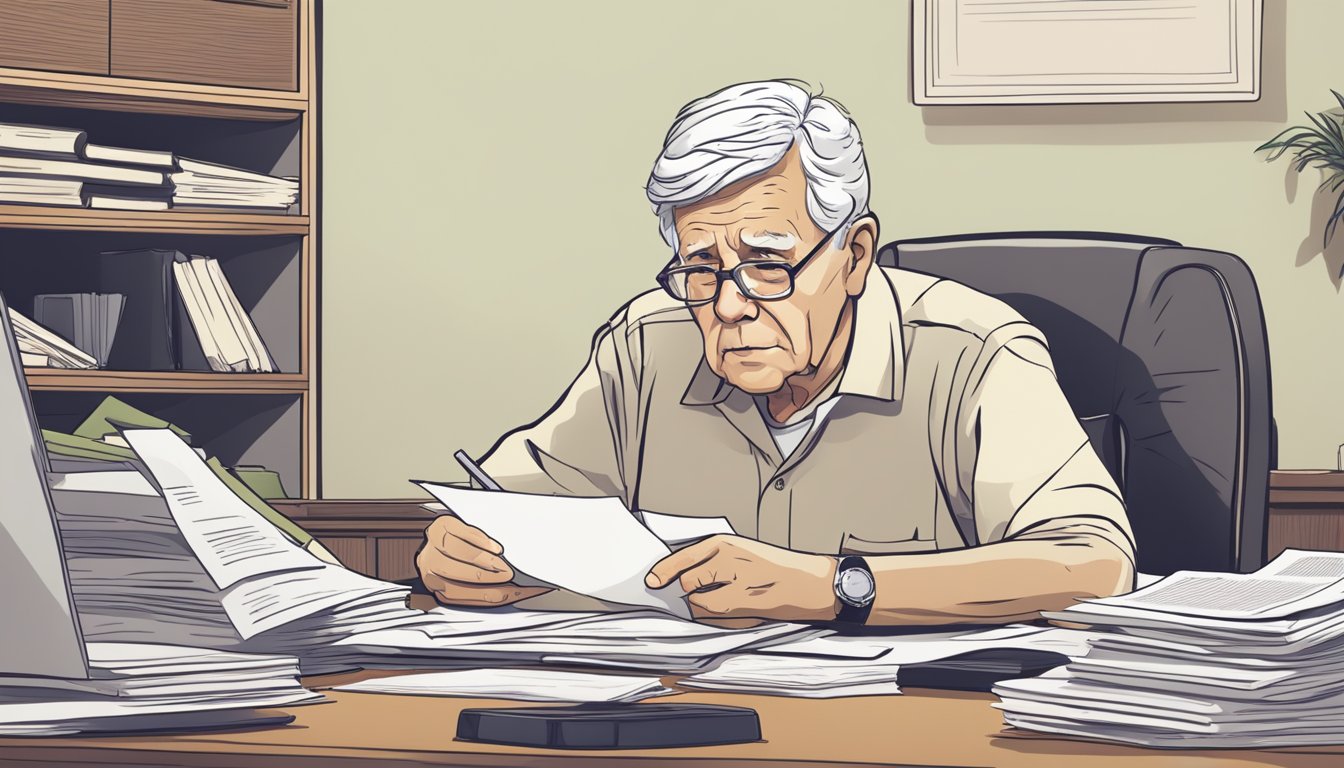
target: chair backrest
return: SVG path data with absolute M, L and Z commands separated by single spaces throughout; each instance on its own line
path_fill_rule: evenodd
M 1169 240 L 1090 232 L 1025 232 L 963 235 L 898 241 L 881 248 L 878 263 L 952 279 L 1005 301 L 1046 335 L 1062 389 L 1124 494 L 1137 541 L 1139 570 L 1166 575 L 1180 569 L 1251 572 L 1265 563 L 1268 473 L 1275 461 L 1266 334 L 1257 289 L 1248 267 L 1233 254 L 1185 247 Z

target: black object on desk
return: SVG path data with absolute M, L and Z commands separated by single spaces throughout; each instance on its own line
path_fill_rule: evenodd
M 994 684 L 1004 680 L 1037 676 L 1051 669 L 1068 663 L 1069 657 L 1059 653 L 1034 649 L 1006 648 L 993 648 L 973 651 L 933 661 L 901 666 L 896 674 L 899 686 L 974 691 L 990 691 Z
M 706 746 L 759 741 L 761 737 L 759 718 L 754 710 L 742 707 L 704 704 L 638 704 L 505 708 L 473 708 L 461 710 L 456 734 L 459 740 L 529 747 L 567 749 L 625 749 Z

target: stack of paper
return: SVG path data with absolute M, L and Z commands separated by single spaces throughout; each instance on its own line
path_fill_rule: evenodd
M 504 609 L 482 610 L 441 608 L 427 613 L 405 608 L 406 589 L 321 562 L 291 541 L 234 493 L 178 435 L 168 429 L 127 429 L 122 434 L 144 471 L 73 472 L 53 478 L 52 491 L 77 608 L 87 639 L 109 643 L 142 640 L 298 656 L 305 675 L 364 667 L 445 667 L 535 663 L 583 664 L 667 672 L 699 671 L 723 655 L 816 633 L 809 627 L 781 623 L 732 631 L 671 616 L 666 598 L 644 597 L 662 610 L 625 613 L 566 613 Z M 639 594 L 624 584 L 641 581 L 647 567 L 633 574 L 596 568 L 573 574 L 587 585 L 606 585 L 625 597 Z M 555 581 L 568 581 L 566 574 L 539 570 Z M 625 521 L 648 533 L 625 511 Z M 616 550 L 602 562 L 619 562 Z
M 1087 602 L 1049 616 L 1056 619 L 1089 624 L 1102 633 L 1087 654 L 1042 678 L 1005 682 L 996 687 L 1009 726 L 1160 747 L 1253 747 L 1331 744 L 1344 742 L 1344 575 L 1344 554 L 1288 550 L 1256 574 L 1180 572 L 1129 595 Z
M 618 613 L 533 611 L 514 608 L 478 609 L 440 607 L 426 614 L 432 621 L 419 625 L 360 634 L 337 642 L 359 653 L 365 667 L 440 667 L 446 665 L 556 664 L 605 667 L 669 673 L 687 673 L 704 669 L 725 655 L 815 634 L 819 631 L 797 624 L 774 623 L 746 629 L 729 629 L 686 621 L 653 610 Z
M 174 185 L 173 206 L 285 209 L 297 202 L 300 184 L 295 180 L 277 177 L 181 157 L 179 164 L 181 170 L 171 175 Z
M 174 276 L 186 313 L 210 368 L 222 372 L 273 372 L 277 369 L 249 314 L 245 311 L 217 259 L 205 256 L 189 256 L 179 253 L 172 266 Z
M 508 699 L 539 702 L 611 703 L 630 703 L 677 692 L 662 685 L 658 677 L 589 673 L 542 669 L 473 669 L 378 678 L 336 687 L 338 691 L 433 696 L 453 696 Z
M 9 307 L 8 314 L 23 361 L 23 365 L 76 369 L 90 369 L 98 367 L 96 359 L 57 334 L 45 328 Z
M 125 296 L 117 293 L 68 293 L 64 294 L 42 294 L 34 297 L 34 316 L 37 323 L 67 339 L 76 347 L 94 358 L 98 367 L 105 367 L 125 302 Z
M 297 200 L 298 183 L 293 180 L 205 162 L 178 158 L 170 151 L 114 147 L 88 143 L 85 131 L 52 126 L 0 124 L 0 203 L 13 203 L 81 206 L 96 208 L 150 211 L 166 210 L 173 205 L 235 208 L 286 209 Z
M 366 631 L 427 623 L 425 614 L 405 608 L 406 588 L 371 579 L 319 560 L 286 537 L 233 492 L 181 438 L 170 430 L 134 429 L 123 433 L 153 483 L 136 471 L 82 472 L 53 477 L 52 491 L 74 597 L 87 640 L 99 642 L 154 642 L 299 656 L 306 675 L 359 667 L 357 655 L 335 641 Z
M 167 172 L 176 166 L 172 153 L 110 147 L 89 144 L 84 131 L 48 126 L 0 124 L 0 202 L 146 210 L 163 210 L 169 207 L 170 193 Z
M 157 731 L 191 727 L 222 727 L 256 722 L 255 708 L 291 706 L 322 701 L 325 697 L 302 688 L 298 680 L 299 668 L 294 657 L 232 653 L 152 644 L 88 643 L 89 680 L 36 677 L 0 676 L 0 736 L 43 736 L 96 731 L 150 729 Z
M 1018 649 L 1051 651 L 1067 655 L 1083 652 L 1089 633 L 1019 624 L 985 630 L 938 632 L 899 632 L 889 635 L 846 636 L 829 634 L 773 645 L 753 653 L 731 656 L 715 667 L 686 678 L 680 685 L 703 689 L 812 698 L 899 694 L 900 669 L 904 666 L 945 659 L 971 652 L 992 649 Z
M 11 203 L 70 206 L 81 206 L 85 203 L 82 195 L 83 183 L 79 180 L 51 178 L 7 177 L 0 176 L 0 203 Z

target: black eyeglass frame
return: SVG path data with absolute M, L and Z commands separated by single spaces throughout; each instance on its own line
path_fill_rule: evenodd
M 847 225 L 843 222 L 828 233 L 805 255 L 793 264 L 779 261 L 761 260 L 744 261 L 729 270 L 716 270 L 706 265 L 671 266 L 664 268 L 655 279 L 669 296 L 690 306 L 702 306 L 716 301 L 721 291 L 724 279 L 731 279 L 743 296 L 756 301 L 776 301 L 785 299 L 792 295 L 795 289 L 797 274 L 802 271 L 811 259 L 823 251 L 841 229 Z M 747 287 L 739 272 L 748 267 L 767 265 L 783 270 L 789 278 L 788 289 L 783 293 L 766 297 L 757 295 Z M 693 273 L 713 273 L 716 279 L 716 287 L 713 296 L 702 300 L 680 299 L 669 285 L 671 275 Z M 870 212 L 864 216 L 874 216 Z

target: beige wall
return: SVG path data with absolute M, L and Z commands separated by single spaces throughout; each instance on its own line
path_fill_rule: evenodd
M 1297 181 L 1283 161 L 1267 166 L 1251 150 L 1307 110 L 1333 104 L 1328 88 L 1344 89 L 1338 55 L 1344 3 L 1337 0 L 1267 0 L 1265 97 L 1257 104 L 919 109 L 908 99 L 908 7 L 904 2 L 483 2 L 331 0 L 325 3 L 323 113 L 322 432 L 323 494 L 330 497 L 413 496 L 406 478 L 459 478 L 451 453 L 459 446 L 479 455 L 501 432 L 542 414 L 582 365 L 594 328 L 629 296 L 648 287 L 666 256 L 641 188 L 670 120 L 681 103 L 735 81 L 791 75 L 819 84 L 851 110 L 863 131 L 873 178 L 872 206 L 882 215 L 885 239 L 961 232 L 1065 228 L 1144 233 L 1237 253 L 1251 264 L 1262 292 L 1269 327 L 1282 467 L 1332 467 L 1344 427 L 1335 392 L 1344 381 L 1344 306 L 1312 225 L 1316 170 Z M 1332 250 L 1336 272 L 1344 256 L 1344 230 Z

